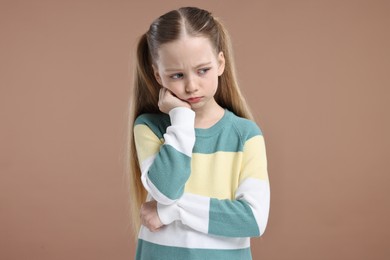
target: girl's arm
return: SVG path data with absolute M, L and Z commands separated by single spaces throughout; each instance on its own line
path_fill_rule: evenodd
M 195 112 L 188 108 L 184 107 L 177 107 L 170 110 L 169 113 L 171 124 L 166 130 L 166 132 L 163 136 L 164 142 L 151 130 L 155 126 L 142 116 L 136 120 L 134 128 L 134 135 L 136 148 L 141 170 L 141 179 L 144 187 L 154 199 L 163 205 L 167 205 L 171 204 L 181 197 L 184 191 L 184 186 L 190 175 L 192 151 L 195 141 L 195 132 L 194 128 Z
M 264 233 L 268 220 L 270 201 L 270 189 L 267 168 L 266 151 L 263 136 L 259 135 L 248 140 L 244 146 L 243 157 L 243 165 L 240 176 L 240 183 L 236 191 L 234 200 L 224 200 L 186 193 L 178 200 L 174 204 L 168 205 L 164 205 L 157 203 L 158 214 L 163 224 L 168 224 L 176 220 L 180 221 L 184 224 L 196 230 L 210 234 L 231 237 L 251 237 L 260 236 Z

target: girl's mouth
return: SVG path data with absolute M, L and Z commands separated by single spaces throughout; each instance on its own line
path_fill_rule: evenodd
M 187 99 L 188 102 L 191 103 L 199 103 L 197 102 L 201 101 L 202 97 L 195 97 Z

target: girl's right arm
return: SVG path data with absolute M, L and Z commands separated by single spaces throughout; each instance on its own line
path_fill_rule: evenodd
M 168 112 L 172 124 L 167 128 L 162 141 L 151 129 L 150 123 L 140 118 L 136 120 L 134 128 L 134 135 L 136 148 L 141 170 L 141 178 L 143 185 L 148 192 L 155 200 L 164 205 L 168 205 L 173 203 L 183 195 L 185 184 L 190 176 L 192 151 L 195 141 L 195 131 L 194 126 L 195 116 L 195 112 L 187 107 L 175 107 Z

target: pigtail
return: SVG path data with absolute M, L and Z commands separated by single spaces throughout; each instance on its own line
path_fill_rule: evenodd
M 253 120 L 253 117 L 248 105 L 240 91 L 236 75 L 235 64 L 234 60 L 233 49 L 231 45 L 231 41 L 230 36 L 228 32 L 222 23 L 218 18 L 214 17 L 214 20 L 217 27 L 217 45 L 218 50 L 224 52 L 225 64 L 225 69 L 223 73 L 219 78 L 219 86 L 218 90 L 216 94 L 216 101 L 223 107 L 227 108 L 238 116 Z
M 134 75 L 133 92 L 130 99 L 130 111 L 129 126 L 128 149 L 129 155 L 127 158 L 129 159 L 127 172 L 129 173 L 130 199 L 130 218 L 134 236 L 137 238 L 138 232 L 141 224 L 139 216 L 141 205 L 145 202 L 147 193 L 142 184 L 141 179 L 141 174 L 135 143 L 133 131 L 135 118 L 144 113 L 158 113 L 158 93 L 159 85 L 154 76 L 146 33 L 140 37 L 137 47 L 136 60 Z
M 133 96 L 137 98 L 133 101 L 137 104 L 138 111 L 137 112 L 137 116 L 143 113 L 159 113 L 158 104 L 158 91 L 160 87 L 154 76 L 152 65 L 151 56 L 148 45 L 147 34 L 143 34 L 140 39 L 137 47 L 137 51 L 136 68 L 134 78 L 134 91 Z

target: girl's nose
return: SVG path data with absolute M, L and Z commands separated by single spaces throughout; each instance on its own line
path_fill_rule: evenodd
M 195 80 L 192 78 L 187 78 L 186 86 L 185 87 L 185 91 L 188 93 L 192 93 L 197 91 L 198 89 L 198 84 L 196 84 Z

